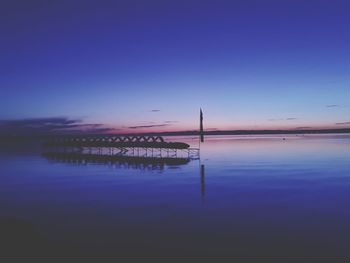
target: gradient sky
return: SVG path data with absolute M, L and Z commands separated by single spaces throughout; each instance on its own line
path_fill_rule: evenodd
M 45 118 L 63 118 L 86 124 L 104 124 L 98 127 L 114 128 L 121 132 L 166 131 L 198 129 L 199 107 L 203 108 L 206 129 L 268 129 L 309 127 L 316 128 L 341 128 L 350 127 L 350 2 L 346 0 L 319 1 L 282 1 L 234 1 L 190 1 L 131 1 L 73 1 L 13 1 L 0 3 L 0 55 L 0 118 L 3 122 L 35 120 Z

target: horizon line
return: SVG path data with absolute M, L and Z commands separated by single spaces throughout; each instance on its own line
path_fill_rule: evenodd
M 271 129 L 249 130 L 244 129 L 236 130 L 216 130 L 204 131 L 204 135 L 247 135 L 270 134 L 315 134 L 338 133 L 350 133 L 350 127 L 348 128 L 336 128 L 306 129 Z M 116 135 L 122 136 L 139 135 L 151 135 L 172 136 L 176 136 L 197 135 L 201 134 L 199 130 L 185 130 L 183 131 L 164 131 L 152 132 L 130 133 L 115 133 L 111 132 L 99 133 L 91 133 L 82 131 L 62 132 L 43 133 L 13 134 L 0 134 L 0 137 L 6 138 L 13 137 L 29 137 L 52 136 L 68 136 L 91 135 L 111 136 Z

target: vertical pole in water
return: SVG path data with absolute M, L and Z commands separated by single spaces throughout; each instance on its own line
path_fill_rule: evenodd
M 204 142 L 204 137 L 203 122 L 203 113 L 201 108 L 200 111 L 200 142 L 204 143 L 202 142 Z
M 200 144 L 204 142 L 204 137 L 203 122 L 203 113 L 201 107 L 200 110 L 200 130 L 199 134 L 200 136 L 199 147 L 199 151 L 200 149 Z M 199 153 L 199 157 L 200 159 L 200 155 Z
M 199 144 L 199 151 L 198 153 L 200 170 L 201 182 L 201 194 L 202 200 L 204 200 L 205 192 L 205 167 L 202 163 L 201 165 L 200 150 L 200 146 L 204 141 L 204 137 L 203 120 L 203 113 L 201 107 L 200 110 L 200 129 L 199 133 L 200 137 Z

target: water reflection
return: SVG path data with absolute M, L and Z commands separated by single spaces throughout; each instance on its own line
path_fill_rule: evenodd
M 41 155 L 50 160 L 57 162 L 62 162 L 76 164 L 101 164 L 112 165 L 116 167 L 125 168 L 129 168 L 146 170 L 163 170 L 167 166 L 171 167 L 188 164 L 191 160 L 187 158 L 171 158 L 163 157 L 159 158 L 151 157 L 128 156 L 108 155 L 90 154 L 86 154 L 71 152 L 46 152 Z
M 205 168 L 204 164 L 201 164 L 200 170 L 201 182 L 201 195 L 203 199 L 205 196 Z
M 75 251 L 80 248 L 83 254 L 92 251 L 105 255 L 105 249 L 120 259 L 124 256 L 139 255 L 144 251 L 150 259 L 158 255 L 165 255 L 164 262 L 174 255 L 182 256 L 181 260 L 189 255 L 197 255 L 201 261 L 211 255 L 217 260 L 231 257 L 231 261 L 246 262 L 252 258 L 257 262 L 262 259 L 276 258 L 268 262 L 286 262 L 286 257 L 291 258 L 290 262 L 315 262 L 315 258 L 330 262 L 337 257 L 345 257 L 349 263 L 348 245 L 350 241 L 350 204 L 350 138 L 293 137 L 289 136 L 268 138 L 256 137 L 209 137 L 201 147 L 201 161 L 185 161 L 181 163 L 149 163 L 150 159 L 145 160 L 85 158 L 87 156 L 45 156 L 49 161 L 36 155 L 1 156 L 0 161 L 1 168 L 0 179 L 0 217 L 27 219 L 49 241 L 45 242 L 61 250 L 67 247 Z M 187 141 L 194 146 L 199 140 L 191 137 Z M 100 163 L 103 165 L 85 165 L 91 163 Z M 5 229 L 10 227 L 6 220 Z M 116 171 L 114 165 L 121 168 Z

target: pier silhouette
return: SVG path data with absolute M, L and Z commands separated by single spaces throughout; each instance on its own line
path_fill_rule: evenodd
M 88 136 L 53 136 L 47 139 L 43 144 L 43 156 L 49 159 L 57 160 L 74 163 L 100 163 L 123 164 L 128 164 L 136 166 L 164 167 L 164 165 L 179 165 L 188 163 L 191 160 L 195 160 L 199 159 L 199 149 L 190 147 L 187 143 L 179 142 L 166 142 L 161 136 L 129 136 L 107 135 L 90 135 Z
M 50 137 L 44 142 L 44 146 L 51 147 L 57 146 L 74 147 L 104 147 L 127 148 L 134 148 L 138 147 L 145 148 L 151 148 L 174 149 L 188 149 L 191 147 L 187 143 L 179 142 L 167 142 L 160 136 L 129 136 L 107 135 L 91 135 L 69 136 L 54 136 Z

